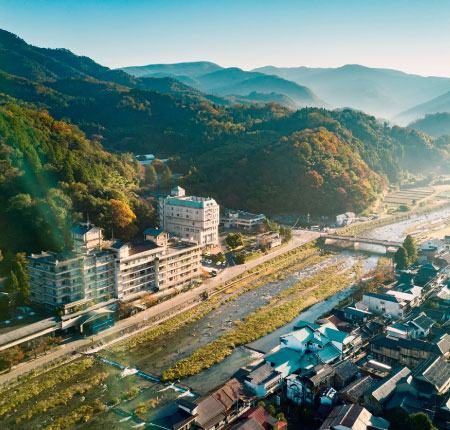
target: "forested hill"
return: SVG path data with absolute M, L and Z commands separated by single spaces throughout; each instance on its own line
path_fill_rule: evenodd
M 2 96 L 0 100 L 0 223 L 1 227 L 0 248 L 4 254 L 18 251 L 35 252 L 45 249 L 57 251 L 64 249 L 70 242 L 69 231 L 74 220 L 85 219 L 88 212 L 91 220 L 106 229 L 107 237 L 113 228 L 117 238 L 130 239 L 139 231 L 155 222 L 155 212 L 151 205 L 135 196 L 139 183 L 139 167 L 137 162 L 130 162 L 130 154 L 116 155 L 104 151 L 98 143 L 88 141 L 77 127 L 54 119 L 45 112 L 39 112 L 19 105 L 12 99 Z
M 28 118 L 41 118 L 36 110 L 47 109 L 49 118 L 76 125 L 85 133 L 91 149 L 100 151 L 99 142 L 110 152 L 154 153 L 160 157 L 170 157 L 171 170 L 185 175 L 181 182 L 191 191 L 214 195 L 222 205 L 270 214 L 289 211 L 316 214 L 332 214 L 348 210 L 361 211 L 367 208 L 385 184 L 400 180 L 404 168 L 413 172 L 448 171 L 448 144 L 442 139 L 436 139 L 409 128 L 391 127 L 380 123 L 373 117 L 352 110 L 330 111 L 314 107 L 295 111 L 270 102 L 265 105 L 225 105 L 228 101 L 219 100 L 170 78 L 135 78 L 120 71 L 112 71 L 84 57 L 78 57 L 68 51 L 35 48 L 7 32 L 0 31 L 0 92 L 32 104 L 29 109 L 17 108 Z M 85 197 L 83 209 L 98 215 L 98 224 L 109 228 L 107 218 L 102 218 L 104 211 L 96 209 L 94 199 Z M 90 172 L 82 175 L 59 180 L 68 183 L 92 183 Z M 98 196 L 105 202 L 113 199 L 134 205 L 127 195 L 114 199 L 110 191 L 99 192 Z M 65 159 L 75 150 L 57 133 L 52 138 L 65 149 Z M 109 190 L 106 176 L 99 175 L 92 182 Z M 124 167 L 114 164 L 108 166 L 112 174 L 122 176 Z M 27 144 L 37 147 L 42 138 L 33 131 L 36 137 Z M 138 174 L 135 170 L 128 179 L 137 186 Z M 105 165 L 103 152 L 99 152 L 100 172 Z M 11 139 L 22 130 L 11 127 L 9 133 Z M 53 186 L 72 196 L 57 180 Z M 50 166 L 58 178 L 58 168 L 43 161 L 42 166 Z M 121 156 L 109 155 L 107 159 L 126 160 Z M 72 127 L 65 124 L 64 128 L 77 135 Z M 5 112 L 4 123 L 13 121 Z M 92 185 L 88 185 L 86 196 L 90 195 Z M 0 135 L 1 143 L 7 144 L 6 140 Z

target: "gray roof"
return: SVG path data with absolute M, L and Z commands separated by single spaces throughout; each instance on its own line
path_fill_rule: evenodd
M 350 378 L 354 376 L 358 373 L 358 368 L 353 362 L 349 360 L 346 360 L 334 366 L 336 375 L 340 377 L 345 380 Z
M 23 327 L 8 332 L 4 334 L 0 335 L 0 346 L 6 345 L 10 343 L 24 338 L 29 336 L 36 335 L 45 330 L 52 328 L 56 329 L 60 328 L 60 323 L 59 325 L 55 317 L 42 320 L 32 324 L 29 324 Z
M 381 403 L 387 400 L 392 393 L 395 389 L 398 381 L 404 377 L 408 376 L 412 372 L 406 367 L 402 367 L 377 383 L 367 394 L 372 395 L 375 399 Z
M 422 351 L 427 351 L 439 354 L 442 354 L 444 350 L 448 351 L 450 348 L 450 336 L 448 336 L 448 340 L 444 335 L 441 339 L 432 343 L 423 340 L 417 339 L 406 339 L 393 337 L 383 333 L 378 335 L 370 341 L 370 343 L 379 346 L 389 349 L 394 350 L 401 348 L 410 349 L 414 349 Z
M 398 301 L 396 297 L 391 295 L 385 294 L 376 293 L 372 292 L 371 292 L 364 293 L 365 296 L 372 297 L 387 301 L 398 303 Z
M 432 327 L 435 323 L 432 319 L 426 316 L 424 312 L 413 319 L 412 321 L 416 324 L 421 328 L 427 331 Z
M 225 418 L 223 413 L 225 409 L 224 406 L 213 397 L 211 395 L 197 401 L 198 407 L 198 415 L 196 420 L 204 429 L 208 429 L 213 427 Z
M 438 354 L 447 354 L 450 350 L 450 335 L 446 333 L 447 334 L 444 334 L 439 338 L 432 341 L 434 347 L 432 351 Z
M 246 378 L 250 383 L 256 385 L 263 384 L 275 378 L 280 376 L 280 373 L 274 370 L 270 364 L 266 362 L 251 372 Z
M 346 386 L 339 391 L 340 394 L 344 394 L 350 398 L 353 402 L 357 403 L 361 397 L 365 395 L 368 391 L 372 389 L 376 383 L 374 379 L 369 376 L 364 377 L 356 380 Z
M 450 379 L 450 365 L 441 357 L 440 357 L 423 360 L 413 371 L 412 374 L 415 378 L 430 384 L 439 391 L 447 384 Z

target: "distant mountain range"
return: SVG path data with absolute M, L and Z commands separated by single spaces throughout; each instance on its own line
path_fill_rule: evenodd
M 435 137 L 440 137 L 446 135 L 450 136 L 450 112 L 439 112 L 441 113 L 429 114 L 425 115 L 425 117 L 417 120 L 409 124 L 409 126 L 415 129 L 423 132 Z
M 210 62 L 190 62 L 192 63 L 159 64 L 137 67 L 128 67 L 121 69 L 137 77 L 163 77 L 170 76 L 204 92 L 225 96 L 236 94 L 251 100 L 250 93 L 266 94 L 266 101 L 280 102 L 280 96 L 289 97 L 280 103 L 292 107 L 291 103 L 285 104 L 288 100 L 292 100 L 299 106 L 315 106 L 341 108 L 348 107 L 403 124 L 429 113 L 434 113 L 436 108 L 428 104 L 422 108 L 416 107 L 436 98 L 438 103 L 442 95 L 450 91 L 450 79 L 439 77 L 425 77 L 388 69 L 371 68 L 358 65 L 347 65 L 336 68 L 311 68 L 305 67 L 283 68 L 267 66 L 248 71 L 235 68 L 225 68 Z M 439 107 L 442 111 L 450 111 L 450 104 L 441 103 Z
M 279 76 L 233 68 L 222 68 L 209 62 L 150 66 L 138 77 L 121 70 L 111 70 L 85 57 L 78 56 L 65 49 L 46 49 L 33 46 L 11 33 L 0 30 L 0 122 L 1 135 L 0 156 L 0 178 L 14 177 L 16 168 L 33 167 L 44 174 L 59 173 L 53 181 L 33 179 L 33 184 L 53 187 L 63 181 L 65 192 L 78 212 L 98 214 L 97 223 L 104 228 L 110 224 L 101 221 L 107 202 L 116 199 L 127 203 L 128 199 L 119 192 L 104 193 L 104 181 L 113 190 L 116 184 L 109 179 L 116 177 L 119 183 L 132 182 L 132 187 L 137 186 L 136 167 L 128 153 L 153 153 L 168 160 L 169 168 L 183 176 L 180 184 L 194 193 L 213 196 L 225 206 L 266 214 L 292 213 L 333 214 L 349 211 L 360 212 L 366 210 L 388 183 L 398 183 L 405 171 L 422 174 L 450 172 L 450 139 L 435 138 L 412 128 L 392 127 L 356 109 L 327 109 L 312 107 L 295 110 L 301 104 L 325 106 L 325 102 L 308 87 Z M 0 180 L 0 222 L 10 225 L 9 197 L 22 193 L 20 184 L 10 189 L 7 181 Z M 93 162 L 99 155 L 83 149 L 85 145 L 100 149 L 99 143 L 116 156 L 117 163 L 110 167 L 107 153 L 100 163 Z M 80 162 L 77 149 L 87 156 Z M 51 136 L 47 142 L 40 135 Z
M 393 119 L 401 123 L 405 123 L 424 116 L 429 114 L 433 114 L 441 112 L 450 112 L 450 91 L 446 92 L 446 93 L 411 108 L 401 113 Z
M 137 67 L 127 67 L 120 69 L 139 78 L 154 77 L 172 77 L 188 85 L 204 92 L 224 96 L 239 96 L 244 100 L 258 102 L 282 102 L 285 106 L 297 108 L 308 106 L 313 107 L 331 107 L 308 88 L 304 86 L 277 76 L 256 72 L 248 72 L 238 68 L 223 68 L 216 64 L 207 62 L 194 62 L 163 65 L 162 64 Z

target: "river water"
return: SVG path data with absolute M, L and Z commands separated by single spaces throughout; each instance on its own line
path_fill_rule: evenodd
M 119 357 L 121 362 L 129 366 L 135 366 L 144 371 L 157 376 L 177 361 L 188 356 L 197 349 L 213 340 L 234 327 L 233 322 L 244 317 L 270 301 L 272 297 L 287 289 L 302 279 L 313 274 L 323 267 L 338 262 L 343 262 L 350 268 L 363 254 L 353 251 L 344 251 L 317 265 L 290 274 L 283 280 L 269 283 L 254 290 L 242 294 L 237 300 L 227 302 L 201 319 L 184 327 L 172 334 L 156 340 L 144 351 L 140 347 L 138 353 L 129 352 Z M 253 342 L 246 347 L 239 347 L 227 358 L 209 369 L 189 378 L 182 380 L 181 384 L 190 387 L 193 392 L 203 395 L 225 382 L 242 367 L 263 356 L 258 351 L 266 353 L 278 345 L 280 336 L 292 330 L 298 320 L 314 321 L 333 308 L 351 293 L 351 288 L 348 288 L 313 306 L 300 314 L 292 321 L 285 326 Z M 365 236 L 395 241 L 402 241 L 406 231 L 427 222 L 438 222 L 450 216 L 450 208 L 423 215 L 416 216 L 404 221 L 375 229 L 364 234 Z M 373 255 L 364 259 L 362 273 L 367 272 L 375 267 L 379 257 Z M 155 392 L 161 395 L 160 389 L 147 392 L 143 399 L 140 395 L 139 402 L 153 398 Z M 151 415 L 159 412 L 157 408 Z

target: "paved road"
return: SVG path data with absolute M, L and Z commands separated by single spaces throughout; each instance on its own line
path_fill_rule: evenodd
M 287 252 L 315 239 L 321 235 L 317 232 L 299 230 L 293 231 L 293 241 L 289 244 L 260 257 L 244 265 L 236 265 L 223 270 L 219 275 L 213 278 L 209 278 L 198 287 L 185 293 L 179 294 L 173 298 L 160 303 L 146 310 L 124 320 L 119 321 L 112 327 L 96 335 L 85 338 L 80 338 L 69 343 L 63 345 L 41 357 L 31 361 L 19 365 L 13 368 L 11 372 L 0 375 L 0 385 L 6 382 L 14 379 L 34 369 L 47 364 L 63 356 L 69 351 L 71 352 L 95 342 L 125 328 L 153 317 L 170 314 L 174 307 L 193 300 L 199 297 L 203 292 L 213 290 L 224 282 L 227 282 L 246 271 L 255 267 L 279 255 Z M 152 326 L 149 326 L 144 329 L 146 330 Z

